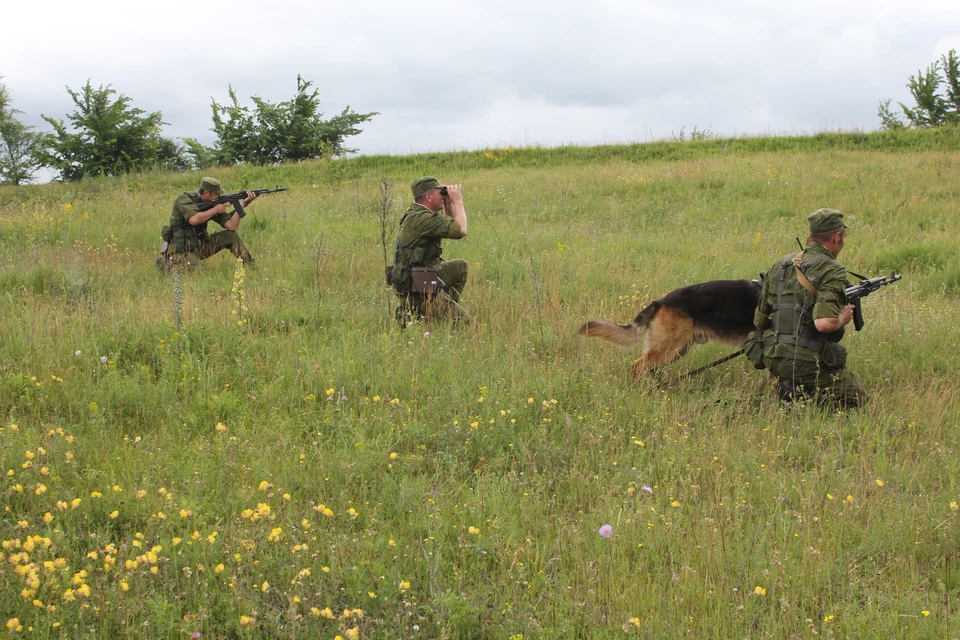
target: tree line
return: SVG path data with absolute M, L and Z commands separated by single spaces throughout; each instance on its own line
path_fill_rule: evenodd
M 355 151 L 345 145 L 345 139 L 360 133 L 359 125 L 370 120 L 378 112 L 356 113 L 348 106 L 338 115 L 325 119 L 319 109 L 318 91 L 298 74 L 296 93 L 292 99 L 274 104 L 256 96 L 252 97 L 253 107 L 241 105 L 233 88 L 229 87 L 230 102 L 222 105 L 212 100 L 212 120 L 216 141 L 209 148 L 193 138 L 171 139 L 160 134 L 165 124 L 161 112 L 148 112 L 133 106 L 131 98 L 118 92 L 109 85 L 93 87 L 90 80 L 78 91 L 66 87 L 76 109 L 63 120 L 41 115 L 54 131 L 40 132 L 20 122 L 17 116 L 23 113 L 13 107 L 12 94 L 0 77 L 0 184 L 26 184 L 32 181 L 37 170 L 47 168 L 55 171 L 59 180 L 72 181 L 92 176 L 114 176 L 157 168 L 174 171 L 238 164 L 268 165 L 277 163 L 338 156 Z
M 38 132 L 17 120 L 21 111 L 13 108 L 11 93 L 0 77 L 0 184 L 28 184 L 39 168 L 53 169 L 61 180 L 71 181 L 90 176 L 112 176 L 155 168 L 178 171 L 224 165 L 247 164 L 263 165 L 339 156 L 356 150 L 345 147 L 345 139 L 362 131 L 357 127 L 379 113 L 356 113 L 347 107 L 339 114 L 325 120 L 319 109 L 318 91 L 298 74 L 296 95 L 290 100 L 274 104 L 255 96 L 253 108 L 241 105 L 235 91 L 229 86 L 229 103 L 221 105 L 212 99 L 212 119 L 216 142 L 209 148 L 193 138 L 172 139 L 161 136 L 162 112 L 148 112 L 132 106 L 131 99 L 108 85 L 94 88 L 89 80 L 79 92 L 66 88 L 77 109 L 64 120 L 41 115 L 53 128 L 53 132 Z M 914 101 L 914 107 L 898 101 L 899 112 L 891 106 L 892 99 L 881 100 L 878 109 L 882 129 L 930 128 L 960 123 L 960 61 L 954 48 L 926 68 L 910 76 L 906 85 Z

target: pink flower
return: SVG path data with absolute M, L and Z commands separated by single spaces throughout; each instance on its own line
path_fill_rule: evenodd
M 645 485 L 641 487 L 641 491 L 650 495 L 654 494 L 653 493 L 653 489 L 650 487 Z
M 196 632 L 192 632 L 190 636 L 191 640 L 199 640 L 202 636 L 203 635 L 199 632 L 194 631 Z
M 608 538 L 612 535 L 613 527 L 608 524 L 603 524 L 599 530 L 599 534 L 604 538 Z

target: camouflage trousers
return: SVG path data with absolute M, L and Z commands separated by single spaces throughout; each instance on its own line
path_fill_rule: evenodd
M 169 264 L 185 265 L 189 268 L 197 267 L 203 259 L 204 260 L 225 249 L 229 250 L 237 258 L 242 259 L 245 264 L 253 263 L 254 259 L 236 231 L 223 230 L 210 235 L 206 241 L 202 243 L 198 250 L 179 253 L 169 250 L 164 256 Z
M 834 404 L 844 408 L 856 408 L 866 403 L 868 396 L 866 390 L 853 373 L 845 368 L 838 369 L 827 367 L 821 363 L 783 358 L 775 358 L 764 356 L 763 361 L 769 371 L 778 378 L 778 390 L 782 400 L 798 399 L 806 396 L 828 404 Z
M 448 295 L 457 303 L 467 282 L 468 270 L 468 265 L 465 259 L 455 259 L 454 260 L 444 261 L 437 267 L 438 276 L 445 284 Z

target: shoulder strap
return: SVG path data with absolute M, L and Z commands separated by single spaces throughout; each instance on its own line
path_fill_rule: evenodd
M 817 288 L 813 286 L 809 279 L 804 274 L 802 268 L 802 259 L 804 254 L 804 250 L 793 256 L 793 264 L 796 269 L 797 278 L 799 282 L 806 290 L 815 295 L 817 292 Z

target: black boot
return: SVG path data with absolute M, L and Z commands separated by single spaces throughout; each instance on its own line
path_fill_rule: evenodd
M 780 401 L 787 402 L 792 402 L 801 398 L 802 396 L 798 387 L 794 384 L 793 380 L 785 378 L 778 378 L 777 383 L 777 394 Z

